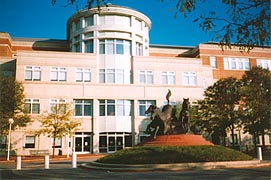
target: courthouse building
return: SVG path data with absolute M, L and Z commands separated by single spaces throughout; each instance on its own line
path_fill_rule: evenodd
M 150 121 L 145 112 L 151 103 L 160 106 L 166 103 L 166 95 L 169 88 L 172 93 L 171 104 L 180 103 L 183 98 L 190 98 L 190 102 L 202 99 L 204 90 L 218 79 L 232 76 L 239 78 L 253 66 L 260 66 L 271 69 L 271 47 L 255 48 L 248 53 L 246 52 L 241 53 L 238 48 L 221 50 L 217 43 L 202 43 L 195 47 L 160 45 L 150 45 L 149 33 L 151 29 L 151 20 L 143 14 L 130 8 L 110 5 L 109 7 L 98 9 L 96 8 L 81 10 L 70 17 L 67 23 L 67 40 L 19 38 L 10 37 L 8 33 L 0 33 L 0 72 L 2 76 L 15 76 L 17 81 L 23 82 L 25 97 L 25 104 L 30 108 L 29 113 L 34 121 L 26 127 L 17 129 L 11 132 L 12 136 L 11 140 L 12 150 L 18 154 L 29 155 L 31 150 L 48 149 L 52 152 L 52 139 L 44 135 L 35 136 L 33 132 L 39 128 L 38 118 L 44 112 L 49 111 L 51 106 L 60 103 L 72 103 L 74 110 L 74 118 L 83 122 L 72 138 L 65 136 L 56 140 L 56 153 L 66 154 L 73 149 L 78 153 L 109 153 L 138 144 L 146 137 L 145 130 Z M 270 139 L 267 137 L 266 143 L 270 143 Z M 247 134 L 246 138 L 250 138 Z

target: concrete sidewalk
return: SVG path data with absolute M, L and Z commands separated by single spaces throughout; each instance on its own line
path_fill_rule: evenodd
M 21 160 L 22 162 L 26 161 L 24 162 L 44 161 L 44 157 L 46 156 L 21 156 Z M 77 159 L 94 158 L 98 159 L 99 158 L 106 156 L 108 154 L 77 154 Z M 51 154 L 50 157 L 50 161 L 68 160 L 70 160 L 72 159 L 72 155 L 71 154 L 68 158 L 66 154 L 61 156 L 56 154 L 54 158 Z M 2 156 L 1 158 L 0 156 L 0 163 L 4 162 L 16 162 L 16 160 L 17 156 L 10 156 L 10 159 L 11 160 L 7 161 L 7 158 Z

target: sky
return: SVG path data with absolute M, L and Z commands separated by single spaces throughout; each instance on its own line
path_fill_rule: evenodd
M 58 0 L 56 5 L 52 6 L 51 0 L 0 0 L 0 32 L 8 32 L 12 38 L 38 38 L 61 39 L 66 39 L 66 24 L 70 16 L 77 12 L 76 6 L 62 7 L 66 4 L 67 0 Z M 201 43 L 211 41 L 211 35 L 202 31 L 193 20 L 196 16 L 186 18 L 180 14 L 175 19 L 174 15 L 176 10 L 175 5 L 176 1 L 169 0 L 165 0 L 162 2 L 159 0 L 111 0 L 112 5 L 120 5 L 134 9 L 144 14 L 151 19 L 152 25 L 149 35 L 150 37 L 150 44 L 155 45 L 192 46 L 196 46 Z M 79 9 L 84 7 L 79 5 Z M 81 0 L 82 2 L 86 2 L 86 0 Z

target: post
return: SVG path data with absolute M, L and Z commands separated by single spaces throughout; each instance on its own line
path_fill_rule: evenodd
M 49 169 L 49 155 L 45 155 L 45 169 Z
M 67 158 L 69 158 L 69 154 L 70 148 L 69 149 L 70 141 L 69 137 L 70 139 L 69 132 L 68 130 L 67 139 Z
M 21 170 L 21 156 L 17 156 L 16 163 L 16 168 L 17 170 Z
M 258 146 L 257 149 L 257 156 L 259 160 L 262 160 L 262 150 L 260 146 Z
M 73 152 L 72 155 L 72 168 L 77 168 L 77 156 L 75 152 Z
M 242 151 L 242 147 L 241 136 L 241 132 L 240 134 L 241 129 L 238 129 L 239 133 L 239 148 L 241 153 Z
M 8 144 L 7 157 L 7 161 L 11 160 L 10 159 L 10 153 L 11 139 L 11 127 L 14 121 L 11 117 L 8 121 L 9 123 L 8 139 Z

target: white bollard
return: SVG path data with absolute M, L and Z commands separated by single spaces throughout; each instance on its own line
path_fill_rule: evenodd
M 77 168 L 77 156 L 75 152 L 73 152 L 72 155 L 72 168 Z
M 45 155 L 45 169 L 49 169 L 49 155 Z
M 262 160 L 262 151 L 261 147 L 258 147 L 257 150 L 258 159 L 261 160 Z
M 17 170 L 21 170 L 21 156 L 17 156 L 16 163 L 16 168 Z

